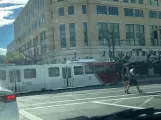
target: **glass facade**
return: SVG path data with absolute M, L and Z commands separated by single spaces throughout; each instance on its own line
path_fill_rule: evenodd
M 120 44 L 120 39 L 119 28 L 119 24 L 117 23 L 110 23 L 109 26 L 110 36 L 110 40 L 113 41 L 114 45 L 115 46 L 119 46 Z
M 47 46 L 46 43 L 46 31 L 42 31 L 44 32 L 40 33 L 40 41 L 41 49 L 41 53 L 45 53 L 46 51 Z
M 83 22 L 83 26 L 84 34 L 84 45 L 87 46 L 88 46 L 88 31 L 87 22 Z
M 64 7 L 62 7 L 58 9 L 58 12 L 59 16 L 64 16 Z
M 97 14 L 103 14 L 107 15 L 107 6 L 98 6 L 97 4 L 96 8 L 97 6 Z
M 60 36 L 61 48 L 66 48 L 66 35 L 65 24 L 61 24 L 63 25 L 60 25 Z
M 139 9 L 135 9 L 135 17 L 144 17 L 144 15 L 143 10 Z
M 155 39 L 154 40 L 153 31 L 157 30 L 157 26 L 155 25 L 150 25 L 150 30 L 151 42 L 151 46 L 158 46 L 158 41 L 159 40 Z
M 74 13 L 74 6 L 68 6 L 68 15 L 73 15 Z
M 98 37 L 99 45 L 102 46 L 108 45 L 108 38 L 109 40 L 108 33 L 109 35 L 108 27 L 108 23 L 100 22 L 97 23 L 98 27 Z
M 86 5 L 82 5 L 82 14 L 87 14 L 87 10 Z
M 69 25 L 70 39 L 70 47 L 76 47 L 76 41 L 75 28 L 75 23 L 70 23 Z
M 144 29 L 144 25 L 136 25 L 135 28 L 136 33 L 135 31 L 136 35 L 136 39 L 135 44 L 137 46 L 145 46 L 145 38 Z
M 133 16 L 134 14 L 133 13 L 133 9 L 129 8 L 124 8 L 124 15 L 127 16 Z
M 110 6 L 108 7 L 109 13 L 109 15 L 119 15 L 118 7 L 114 7 Z
M 135 39 L 134 26 L 133 24 L 126 24 L 126 39 L 127 45 L 132 46 L 136 45 L 135 44 Z
M 149 10 L 149 18 L 157 18 L 157 12 L 153 10 Z

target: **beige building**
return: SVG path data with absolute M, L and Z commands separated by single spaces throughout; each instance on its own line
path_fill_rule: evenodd
M 161 28 L 161 1 L 157 0 L 30 0 L 27 4 L 16 19 L 14 23 L 14 40 L 15 44 L 14 48 L 27 55 L 34 56 L 39 62 L 44 63 L 63 62 L 67 60 L 71 60 L 75 58 L 80 59 L 88 59 L 93 58 L 97 60 L 109 60 L 109 53 L 115 53 L 115 56 L 119 54 L 121 51 L 128 52 L 133 55 L 132 59 L 140 59 L 145 58 L 145 51 L 151 50 L 151 49 L 157 52 L 160 48 L 161 42 L 161 33 L 158 28 Z M 153 31 L 157 29 L 158 31 L 158 38 L 154 38 Z M 133 49 L 139 49 L 142 48 L 140 52 L 137 52 Z

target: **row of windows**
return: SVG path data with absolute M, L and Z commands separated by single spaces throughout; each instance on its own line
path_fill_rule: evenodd
M 100 6 L 98 5 L 96 6 L 97 14 L 102 14 L 107 15 L 108 11 L 107 13 L 107 8 L 109 12 L 109 15 L 119 15 L 118 8 L 119 7 L 114 7 L 110 6 L 106 7 L 108 6 Z
M 41 53 L 45 53 L 46 51 L 47 46 L 46 43 L 46 31 L 44 31 L 40 33 L 40 44 L 39 43 L 38 40 L 39 42 L 38 37 L 37 35 L 34 39 L 33 37 L 33 40 L 31 40 L 26 44 L 23 45 L 23 47 L 19 48 L 19 51 L 22 52 L 23 50 L 23 53 L 31 56 L 34 54 L 34 55 L 39 55 L 39 48 L 38 46 L 40 45 L 40 49 L 41 51 L 40 50 Z M 34 53 L 33 52 L 34 49 Z
M 123 0 L 124 3 L 131 3 L 131 4 L 135 4 L 138 3 L 138 4 L 147 4 L 147 5 L 154 5 L 154 6 L 159 6 L 158 0 L 145 0 L 146 1 L 146 3 L 144 3 L 144 0 Z M 112 0 L 116 2 L 118 2 L 119 0 Z M 154 1 L 152 2 L 152 1 Z M 110 0 L 109 0 L 110 1 Z M 153 4 L 152 4 L 153 3 Z
M 27 4 L 28 9 L 27 9 L 26 13 L 23 13 L 24 17 L 18 18 L 17 21 L 19 21 L 16 25 L 18 29 L 17 28 L 16 37 L 24 28 L 24 26 L 28 26 L 28 24 L 32 19 L 32 17 L 36 17 L 34 16 L 41 12 L 44 8 L 44 0 L 35 0 L 31 3 L 30 1 L 30 4 Z
M 45 23 L 45 16 L 44 15 L 40 18 L 40 20 L 37 22 L 36 20 L 35 22 L 32 24 L 31 28 L 28 29 L 26 32 L 24 32 L 21 37 L 18 37 L 18 39 L 16 40 L 16 44 L 18 44 L 23 41 L 22 40 L 23 40 L 32 33 L 31 32 L 34 32 L 35 30 L 38 29 L 38 27 L 42 26 L 42 24 L 44 24 Z M 31 29 L 32 28 L 32 29 Z

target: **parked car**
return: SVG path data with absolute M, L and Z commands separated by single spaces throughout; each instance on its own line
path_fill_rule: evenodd
M 1 87 L 0 88 L 0 120 L 19 120 L 19 112 L 17 103 L 16 99 L 16 95 L 11 91 L 5 88 Z

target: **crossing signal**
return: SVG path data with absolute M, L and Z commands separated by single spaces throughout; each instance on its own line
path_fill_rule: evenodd
M 158 39 L 158 31 L 156 30 L 154 31 L 153 32 L 153 37 L 154 39 Z

